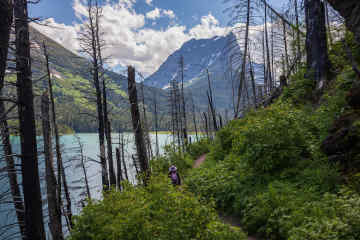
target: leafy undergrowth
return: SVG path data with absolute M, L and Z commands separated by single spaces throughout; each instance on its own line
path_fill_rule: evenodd
M 136 240 L 141 239 L 147 240 L 157 239 L 161 240 L 178 239 L 230 240 L 239 240 L 246 239 L 246 235 L 238 228 L 234 228 L 224 224 L 220 221 L 216 211 L 211 203 L 202 203 L 191 193 L 179 188 L 172 187 L 169 182 L 166 176 L 161 175 L 151 179 L 150 184 L 146 187 L 136 187 L 127 185 L 122 192 L 113 191 L 106 193 L 102 201 L 94 202 L 90 202 L 83 210 L 80 216 L 75 217 L 75 227 L 72 232 L 70 240 L 77 240 L 102 239 L 107 240 L 128 239 L 132 239 Z
M 356 78 L 349 67 L 344 67 L 342 73 L 328 87 L 317 105 L 305 98 L 314 87 L 300 75 L 292 77 L 293 84 L 286 89 L 280 99 L 274 104 L 267 108 L 248 113 L 243 119 L 231 121 L 228 125 L 218 132 L 207 156 L 207 165 L 191 170 L 186 180 L 187 189 L 200 196 L 204 202 L 208 200 L 214 201 L 218 210 L 238 216 L 241 220 L 243 228 L 251 234 L 259 234 L 268 239 L 314 240 L 323 239 L 345 240 L 360 239 L 360 198 L 358 184 L 345 184 L 342 163 L 330 160 L 321 150 L 321 144 L 328 135 L 335 120 L 345 113 L 353 110 L 347 104 L 345 100 L 347 93 L 354 83 Z M 359 176 L 358 172 L 352 176 Z

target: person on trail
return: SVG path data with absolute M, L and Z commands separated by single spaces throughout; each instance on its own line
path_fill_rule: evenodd
M 171 181 L 174 186 L 179 185 L 181 185 L 181 182 L 180 175 L 178 174 L 176 166 L 172 165 L 169 169 L 168 177 L 172 180 Z

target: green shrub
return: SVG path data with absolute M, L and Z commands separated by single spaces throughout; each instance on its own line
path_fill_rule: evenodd
M 168 145 L 164 147 L 164 154 L 161 156 L 151 160 L 150 164 L 151 164 L 152 171 L 153 175 L 158 175 L 164 173 L 166 173 L 171 165 L 173 165 L 177 166 L 178 170 L 179 170 L 180 174 L 184 174 L 187 170 L 191 168 L 193 164 L 193 158 L 188 154 L 179 152 L 175 147 L 174 149 L 174 145 Z
M 196 159 L 203 154 L 205 154 L 209 152 L 210 151 L 209 146 L 210 148 L 210 143 L 208 139 L 206 138 L 202 138 L 198 141 L 188 145 L 186 151 L 193 159 Z
M 160 176 L 152 179 L 148 187 L 138 187 L 126 186 L 123 192 L 117 192 L 113 191 L 106 194 L 103 200 L 98 202 L 91 202 L 83 210 L 80 216 L 75 217 L 75 226 L 69 240 L 103 240 L 132 239 L 136 240 L 141 239 L 157 239 L 161 240 L 174 239 L 210 239 L 217 240 L 226 239 L 231 240 L 240 239 L 246 239 L 246 235 L 237 228 L 232 228 L 221 223 L 217 214 L 211 205 L 202 203 L 197 200 L 193 194 L 171 186 L 166 176 Z
M 247 117 L 244 121 L 248 122 L 240 130 L 234 133 L 236 137 L 233 141 L 233 152 L 238 155 L 241 155 L 243 160 L 247 163 L 249 167 L 253 169 L 260 174 L 267 173 L 277 173 L 295 164 L 305 158 L 309 157 L 311 152 L 311 141 L 313 137 L 306 123 L 311 124 L 306 114 L 289 104 L 281 103 L 272 106 L 259 112 L 255 115 Z

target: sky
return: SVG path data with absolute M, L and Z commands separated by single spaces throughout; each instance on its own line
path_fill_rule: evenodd
M 101 21 L 102 36 L 106 44 L 103 54 L 109 58 L 108 66 L 115 70 L 121 70 L 123 66 L 132 65 L 145 76 L 148 76 L 157 70 L 167 57 L 182 46 L 182 44 L 191 39 L 211 38 L 215 36 L 222 36 L 228 33 L 229 16 L 224 11 L 234 0 L 227 4 L 222 0 L 102 0 L 104 16 Z M 85 0 L 41 0 L 40 4 L 29 6 L 29 13 L 31 17 L 37 17 L 51 27 L 35 25 L 38 30 L 76 53 L 79 49 L 78 35 L 86 15 Z M 270 0 L 269 3 L 279 10 L 285 0 Z

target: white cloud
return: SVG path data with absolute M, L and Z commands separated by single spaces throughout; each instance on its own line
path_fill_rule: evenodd
M 151 5 L 153 0 L 145 0 L 145 2 L 149 5 Z
M 146 17 L 150 19 L 155 20 L 156 18 L 160 18 L 160 9 L 156 8 L 155 9 L 147 13 L 146 12 Z
M 172 19 L 176 17 L 174 12 L 172 10 L 168 10 L 156 8 L 155 9 L 145 14 L 148 19 L 154 20 L 161 17 L 170 17 L 168 18 Z
M 31 26 L 35 28 L 43 34 L 47 35 L 47 36 L 51 37 L 51 39 L 61 44 L 66 48 L 76 53 L 79 49 L 79 44 L 77 40 L 78 36 L 76 28 L 74 26 L 70 26 L 63 24 L 56 23 L 54 19 L 53 18 L 49 18 L 42 22 L 44 24 L 40 25 L 35 23 L 31 23 Z
M 196 39 L 209 38 L 216 36 L 223 36 L 227 34 L 228 32 L 227 28 L 226 28 L 219 26 L 219 22 L 211 13 L 206 16 L 201 17 L 201 23 L 193 27 L 189 32 L 189 33 L 192 37 Z
M 162 11 L 164 15 L 168 16 L 170 18 L 175 18 L 175 15 L 173 11 L 171 10 L 164 10 Z
M 103 17 L 100 21 L 102 36 L 106 43 L 106 47 L 103 52 L 104 57 L 110 57 L 109 65 L 113 67 L 120 65 L 125 66 L 132 65 L 145 76 L 147 76 L 157 70 L 160 65 L 165 61 L 168 56 L 181 47 L 181 45 L 192 38 L 210 38 L 219 35 L 224 35 L 228 32 L 225 28 L 221 27 L 215 17 L 210 14 L 201 18 L 201 22 L 191 29 L 187 29 L 186 26 L 174 25 L 170 25 L 166 28 L 159 30 L 145 28 L 145 15 L 136 13 L 133 7 L 134 0 L 119 0 L 115 3 L 108 2 L 103 7 Z M 48 23 L 53 27 L 49 28 L 41 27 L 37 27 L 43 33 L 62 44 L 67 48 L 74 51 L 79 50 L 78 31 L 81 29 L 82 23 L 78 23 L 71 26 L 57 23 L 52 19 L 47 19 Z M 82 22 L 86 22 L 86 7 L 81 0 L 75 0 L 73 7 L 76 15 Z M 159 12 L 171 18 L 176 15 L 170 10 L 162 10 L 158 9 Z M 155 12 L 154 17 L 158 14 Z M 146 13 L 147 18 L 149 13 Z

